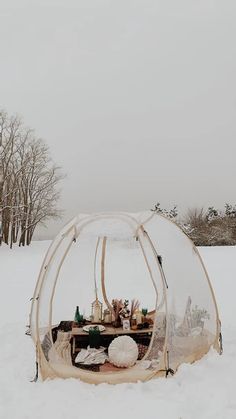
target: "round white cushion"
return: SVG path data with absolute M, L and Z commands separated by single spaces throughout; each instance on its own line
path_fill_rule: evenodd
M 135 341 L 130 337 L 125 335 L 126 336 L 121 336 L 114 339 L 111 343 L 108 349 L 108 351 L 109 361 L 114 365 L 118 367 L 130 367 L 134 365 L 137 360 L 138 356 L 138 347 Z

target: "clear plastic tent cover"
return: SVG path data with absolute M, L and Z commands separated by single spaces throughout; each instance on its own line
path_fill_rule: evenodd
M 151 239 L 157 251 L 162 257 L 162 266 L 168 288 L 167 292 L 168 298 L 168 304 L 167 315 L 168 323 L 167 346 L 169 361 L 169 365 L 173 370 L 182 362 L 194 360 L 201 356 L 208 351 L 210 346 L 214 344 L 218 331 L 218 315 L 213 293 L 207 274 L 201 261 L 197 250 L 185 234 L 173 223 L 162 217 L 155 216 L 150 221 L 146 223 L 145 227 L 150 233 Z
M 78 304 L 84 315 L 90 314 L 92 301 L 94 300 L 96 279 L 99 300 L 103 302 L 103 308 L 106 308 L 101 289 L 101 273 L 102 241 L 106 236 L 105 273 L 106 294 L 109 301 L 115 298 L 139 299 L 142 306 L 155 313 L 152 336 L 145 360 L 150 361 L 148 371 L 139 371 L 137 366 L 130 369 L 129 375 L 120 376 L 120 381 L 130 381 L 140 379 L 146 380 L 161 371 L 175 370 L 183 362 L 192 362 L 205 354 L 218 341 L 219 321 L 215 298 L 206 272 L 197 250 L 189 239 L 174 223 L 160 215 L 148 212 L 138 214 L 116 213 L 85 215 L 80 215 L 65 226 L 50 247 L 43 263 L 35 290 L 30 317 L 31 333 L 37 347 L 39 362 L 43 378 L 50 376 L 77 376 L 78 368 L 68 365 L 55 365 L 55 359 L 51 362 L 47 352 L 54 346 L 51 330 L 63 320 L 73 320 L 75 308 Z M 50 343 L 45 354 L 45 338 Z M 89 382 L 98 382 L 83 377 L 79 376 Z M 100 381 L 107 381 L 104 375 Z M 95 375 L 100 373 L 89 373 Z

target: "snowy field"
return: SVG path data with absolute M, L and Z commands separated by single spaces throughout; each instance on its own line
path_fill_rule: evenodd
M 76 418 L 105 419 L 128 418 L 135 419 L 151 417 L 157 419 L 236 419 L 236 392 L 235 388 L 236 366 L 236 262 L 236 247 L 212 248 L 201 248 L 200 250 L 209 273 L 215 292 L 222 322 L 224 353 L 221 357 L 213 351 L 193 365 L 182 365 L 175 376 L 167 379 L 161 378 L 146 383 L 126 384 L 111 386 L 104 384 L 97 386 L 89 385 L 73 379 L 30 383 L 35 371 L 34 369 L 35 353 L 32 340 L 24 334 L 30 308 L 30 300 L 33 292 L 38 271 L 49 242 L 34 242 L 30 248 L 22 249 L 17 248 L 11 251 L 6 247 L 0 248 L 0 270 L 1 282 L 0 305 L 0 419 L 72 419 Z

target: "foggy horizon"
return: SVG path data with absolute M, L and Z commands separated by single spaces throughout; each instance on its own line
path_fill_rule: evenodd
M 235 162 L 236 106 L 235 77 L 236 67 L 236 1 L 179 1 L 122 1 L 117 3 L 110 1 L 43 1 L 35 3 L 24 0 L 2 0 L 1 5 L 0 24 L 1 60 L 1 108 L 12 114 L 17 113 L 23 117 L 25 125 L 35 129 L 36 136 L 41 138 L 48 144 L 53 159 L 67 176 L 61 185 L 63 192 L 58 206 L 65 211 L 61 221 L 48 221 L 47 229 L 41 228 L 34 237 L 52 237 L 65 222 L 80 212 L 121 211 L 134 212 L 152 208 L 159 201 L 162 207 L 171 208 L 176 204 L 182 215 L 189 208 L 214 206 L 221 209 L 226 202 L 236 204 L 234 183 L 236 172 Z

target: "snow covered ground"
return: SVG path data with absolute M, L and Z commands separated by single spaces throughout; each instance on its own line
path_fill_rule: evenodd
M 167 419 L 236 419 L 236 393 L 235 388 L 236 366 L 236 303 L 235 299 L 236 289 L 236 247 L 201 248 L 200 250 L 210 275 L 215 292 L 222 322 L 224 353 L 221 357 L 213 351 L 193 365 L 182 365 L 174 377 L 167 379 L 157 379 L 146 383 L 128 384 L 113 386 L 106 385 L 92 386 L 73 379 L 30 383 L 30 379 L 34 376 L 34 348 L 31 339 L 24 334 L 30 307 L 30 297 L 32 296 L 38 271 L 49 242 L 34 242 L 31 247 L 24 249 L 15 248 L 11 251 L 6 247 L 0 248 L 0 275 L 1 281 L 0 304 L 0 419 L 54 419 L 95 418 L 100 419 L 110 418 L 114 419 L 123 417 L 140 419 L 149 415 L 154 418 Z

